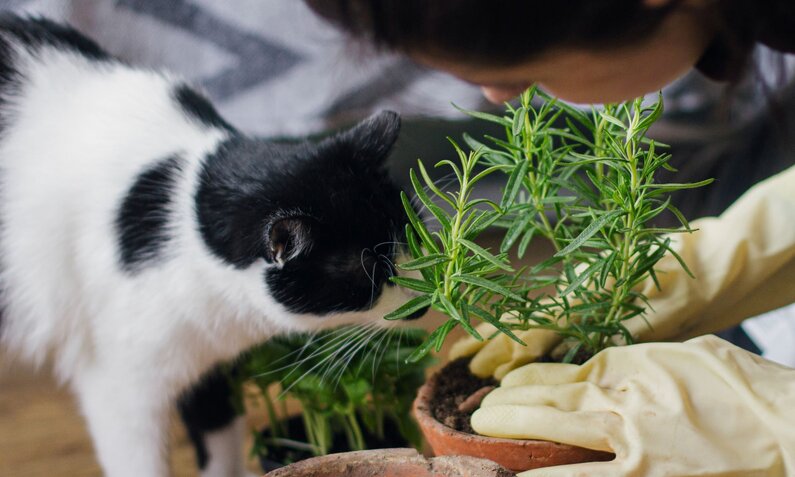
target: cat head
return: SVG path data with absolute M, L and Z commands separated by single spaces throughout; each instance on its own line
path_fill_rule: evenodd
M 409 294 L 388 280 L 396 271 L 394 264 L 404 256 L 404 225 L 406 221 L 397 186 L 389 179 L 384 163 L 398 135 L 400 122 L 397 113 L 384 112 L 367 119 L 347 130 L 319 141 L 271 141 L 237 136 L 224 143 L 205 163 L 197 198 L 197 207 L 202 237 L 213 253 L 231 266 L 243 270 L 262 268 L 262 286 L 270 298 L 294 317 L 314 319 L 314 327 L 324 327 L 317 317 L 336 317 L 335 324 L 346 314 L 352 322 L 381 317 L 409 298 Z

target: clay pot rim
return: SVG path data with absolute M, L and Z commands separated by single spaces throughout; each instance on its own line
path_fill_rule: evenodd
M 441 434 L 447 434 L 460 439 L 474 440 L 486 443 L 521 447 L 530 446 L 534 447 L 543 446 L 567 448 L 572 446 L 551 441 L 531 439 L 518 439 L 491 437 L 478 434 L 472 434 L 460 431 L 444 424 L 434 417 L 430 408 L 431 399 L 434 395 L 442 369 L 433 374 L 420 388 L 416 397 L 413 403 L 413 409 L 416 419 L 425 421 L 434 432 Z
M 495 448 L 499 447 L 508 448 L 518 451 L 533 448 L 535 453 L 544 448 L 548 452 L 584 452 L 603 457 L 593 460 L 611 460 L 615 458 L 615 453 L 594 450 L 563 443 L 538 439 L 514 439 L 502 437 L 492 437 L 463 432 L 446 425 L 435 418 L 431 412 L 431 399 L 435 393 L 438 379 L 444 370 L 444 366 L 431 375 L 420 388 L 412 405 L 412 410 L 423 433 L 432 432 L 439 436 L 446 435 L 452 440 L 467 441 L 473 444 Z M 429 436 L 425 435 L 426 441 Z M 522 470 L 512 469 L 518 471 Z
M 267 473 L 264 477 L 306 477 L 322 475 L 377 475 L 372 472 L 388 472 L 389 476 L 402 477 L 440 476 L 497 477 L 506 477 L 514 474 L 491 461 L 469 456 L 448 456 L 425 458 L 414 448 L 393 448 L 389 449 L 377 449 L 333 454 L 307 459 Z

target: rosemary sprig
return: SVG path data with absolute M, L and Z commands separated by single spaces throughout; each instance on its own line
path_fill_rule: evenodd
M 581 349 L 591 354 L 612 345 L 619 336 L 629 343 L 633 340 L 623 322 L 644 313 L 646 298 L 637 291 L 640 283 L 650 278 L 656 282 L 655 265 L 667 253 L 673 253 L 669 234 L 692 231 L 684 217 L 670 202 L 671 192 L 706 185 L 712 180 L 689 184 L 657 183 L 656 174 L 660 169 L 672 170 L 666 146 L 646 137 L 649 128 L 663 112 L 662 97 L 648 106 L 640 99 L 583 112 L 532 88 L 522 95 L 519 107 L 508 105 L 504 116 L 465 111 L 473 117 L 503 126 L 505 138 L 487 137 L 482 141 L 464 135 L 470 153 L 451 140 L 459 161 L 442 160 L 435 167 L 449 169 L 457 182 L 456 190 L 442 191 L 434 184 L 421 160 L 410 176 L 417 198 L 438 224 L 438 230 L 430 232 L 404 194 L 404 205 L 410 220 L 406 232 L 413 260 L 401 268 L 420 271 L 422 278 L 403 283 L 422 294 L 385 317 L 397 320 L 428 304 L 450 317 L 408 359 L 415 360 L 441 347 L 447 335 L 458 325 L 478 340 L 486 339 L 474 328 L 474 321 L 486 321 L 521 344 L 512 330 L 535 328 L 554 330 L 573 343 L 567 361 Z M 516 269 L 507 252 L 515 248 L 520 259 L 535 240 L 546 240 L 555 250 L 554 255 L 530 269 Z M 505 175 L 500 204 L 473 197 L 474 184 L 493 174 Z M 492 225 L 505 229 L 499 250 L 491 251 L 477 244 L 477 239 Z M 681 229 L 655 228 L 655 219 L 664 212 L 672 213 L 683 224 Z M 536 295 L 543 287 L 551 287 L 555 292 Z M 500 319 L 507 312 L 514 318 L 506 321 Z

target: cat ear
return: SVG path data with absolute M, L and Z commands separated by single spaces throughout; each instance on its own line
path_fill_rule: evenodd
M 266 231 L 267 245 L 267 249 L 266 254 L 268 261 L 282 265 L 287 262 L 304 253 L 308 252 L 311 247 L 310 226 L 307 219 L 302 217 L 290 217 L 277 219 L 270 224 Z
M 383 111 L 369 117 L 353 126 L 353 127 L 326 140 L 326 146 L 343 146 L 352 153 L 355 158 L 370 164 L 378 166 L 383 164 L 399 135 L 400 127 L 400 116 L 394 111 Z

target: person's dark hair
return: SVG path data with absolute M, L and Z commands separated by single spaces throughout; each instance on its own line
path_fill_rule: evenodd
M 658 8 L 647 8 L 641 0 L 496 0 L 492 1 L 474 0 L 306 0 L 307 4 L 318 14 L 357 37 L 362 38 L 378 47 L 405 52 L 422 52 L 485 65 L 506 65 L 528 59 L 553 47 L 581 47 L 595 48 L 625 45 L 642 39 L 656 28 L 679 0 L 672 0 L 668 5 Z
M 304 0 L 313 11 L 344 30 L 378 48 L 408 53 L 420 53 L 485 66 L 506 66 L 528 60 L 555 47 L 596 49 L 620 47 L 642 40 L 653 32 L 670 12 L 678 8 L 693 8 L 682 0 L 671 0 L 660 7 L 650 7 L 642 0 Z M 762 3 L 743 0 L 716 0 L 693 10 L 702 16 L 704 29 L 714 31 L 715 39 L 697 68 L 713 79 L 738 82 L 747 71 L 753 45 L 758 40 L 774 48 L 789 51 L 795 42 L 788 36 L 786 27 L 795 15 L 792 0 L 768 0 Z

